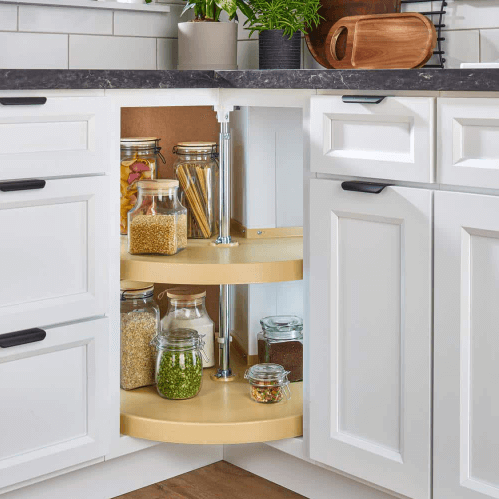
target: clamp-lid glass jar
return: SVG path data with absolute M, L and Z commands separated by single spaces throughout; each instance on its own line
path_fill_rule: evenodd
M 173 148 L 173 152 L 177 156 L 174 164 L 175 176 L 179 180 L 181 189 L 180 200 L 188 209 L 188 238 L 209 238 L 217 231 L 218 219 L 219 166 L 217 159 L 217 144 L 213 142 L 182 142 Z
M 129 235 L 128 240 L 128 249 L 130 254 L 151 254 L 174 255 L 187 246 L 187 210 L 179 201 L 177 194 L 179 183 L 175 180 L 148 180 L 138 182 L 138 198 L 135 206 L 128 214 Z
M 262 331 L 257 335 L 259 363 L 273 363 L 281 365 L 289 372 L 288 380 L 294 382 L 303 380 L 303 321 L 300 317 L 294 316 L 272 316 L 261 319 Z
M 121 281 L 120 286 L 121 351 L 121 388 L 128 390 L 155 384 L 155 363 L 156 357 L 154 349 L 150 344 L 152 339 L 158 334 L 160 311 L 153 297 L 154 289 L 154 284 L 129 281 Z
M 252 366 L 246 371 L 244 377 L 249 380 L 250 388 L 250 396 L 254 401 L 262 403 L 276 403 L 282 401 L 285 397 L 288 401 L 291 397 L 287 375 L 290 373 L 284 369 L 281 365 L 270 363 L 263 363 Z
M 206 309 L 206 289 L 196 286 L 190 286 L 188 287 L 180 287 L 166 290 L 166 293 L 169 300 L 167 313 L 161 321 L 162 331 L 166 333 L 170 330 L 179 329 L 192 329 L 198 332 L 203 338 L 205 344 L 204 349 L 206 356 L 203 367 L 207 368 L 215 366 L 215 358 L 214 335 L 215 329 L 213 320 L 210 318 Z
M 136 202 L 137 194 L 137 182 L 141 180 L 155 179 L 157 176 L 157 158 L 159 157 L 165 165 L 166 161 L 161 152 L 161 148 L 159 144 L 160 139 L 155 137 L 136 137 L 132 138 L 122 138 L 120 142 L 121 155 L 120 178 L 120 234 L 127 235 L 127 213 L 132 209 Z
M 202 356 L 203 342 L 201 336 L 193 329 L 174 329 L 165 334 L 160 334 L 153 339 L 152 344 L 157 348 L 156 369 L 156 374 L 155 378 L 158 392 L 161 397 L 173 400 L 179 400 L 192 398 L 198 394 L 202 385 L 202 373 L 203 365 Z

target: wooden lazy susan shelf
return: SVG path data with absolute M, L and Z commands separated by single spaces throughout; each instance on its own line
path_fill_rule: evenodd
M 172 401 L 160 398 L 154 386 L 128 391 L 121 390 L 121 433 L 132 437 L 165 442 L 195 444 L 232 444 L 269 441 L 301 436 L 303 428 L 303 399 L 301 382 L 290 384 L 292 399 L 275 404 L 263 404 L 254 402 L 249 396 L 249 386 L 243 375 L 247 367 L 239 356 L 233 355 L 233 366 L 237 376 L 234 382 L 222 383 L 211 380 L 210 375 L 215 372 L 215 368 L 204 370 L 203 385 L 199 394 L 192 399 L 180 401 Z
M 212 285 L 221 284 L 244 284 L 277 282 L 299 280 L 303 279 L 303 237 L 286 237 L 262 239 L 238 239 L 239 246 L 222 248 L 211 245 L 211 240 L 189 240 L 187 248 L 173 256 L 145 256 L 130 255 L 127 250 L 127 236 L 121 236 L 121 279 L 159 283 L 194 284 Z

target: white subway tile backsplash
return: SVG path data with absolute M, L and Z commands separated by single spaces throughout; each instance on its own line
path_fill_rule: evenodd
M 157 13 L 139 12 L 117 11 L 114 14 L 114 34 L 124 36 L 156 37 L 175 38 L 178 36 L 178 23 L 182 21 L 187 21 L 190 17 L 186 15 L 185 18 L 180 19 L 180 15 L 182 11 L 182 7 L 177 5 L 172 5 L 170 13 Z
M 108 10 L 39 6 L 20 5 L 19 8 L 19 30 L 30 32 L 67 33 L 96 34 L 112 34 L 113 24 L 113 12 Z
M 156 38 L 150 38 L 106 36 L 83 35 L 70 35 L 69 46 L 69 69 L 122 69 L 151 70 L 156 69 Z
M 0 33 L 0 47 L 4 47 L 0 52 L 0 67 L 6 69 L 68 69 L 68 35 L 64 34 L 49 34 L 6 32 Z
M 446 69 L 459 69 L 461 63 L 470 62 L 475 62 L 479 60 L 479 53 L 480 49 L 479 34 L 479 30 L 464 30 L 460 31 L 445 31 L 442 36 L 446 38 L 442 43 L 442 48 L 445 52 L 444 58 L 446 59 L 445 66 Z
M 6 4 L 8 5 L 0 5 L 0 30 L 5 31 L 17 31 L 17 5 L 12 5 Z
M 493 29 L 489 30 L 480 30 L 480 62 L 499 62 L 499 29 Z
M 445 8 L 447 13 L 444 18 L 447 29 L 454 30 L 468 29 L 495 28 L 499 27 L 499 0 L 448 0 L 448 4 Z M 434 6 L 439 5 L 441 2 L 434 2 Z
M 238 69 L 242 70 L 247 69 L 259 69 L 259 61 L 258 40 L 250 40 L 248 41 L 238 41 L 238 45 L 237 50 L 238 52 L 237 57 Z
M 177 69 L 178 61 L 178 43 L 176 39 L 157 39 L 157 69 L 162 70 Z

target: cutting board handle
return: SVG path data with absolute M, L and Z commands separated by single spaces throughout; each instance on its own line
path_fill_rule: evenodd
M 341 26 L 336 29 L 336 30 L 332 35 L 330 43 L 330 53 L 332 58 L 336 61 L 340 61 L 341 59 L 337 57 L 337 52 L 336 48 L 339 38 L 344 31 L 347 30 L 347 37 L 348 35 L 348 30 L 345 26 Z M 342 59 L 346 56 L 349 60 L 350 59 L 349 54 L 345 53 L 344 57 Z

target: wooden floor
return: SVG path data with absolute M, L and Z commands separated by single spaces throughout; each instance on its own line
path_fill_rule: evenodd
M 120 496 L 115 499 L 257 499 L 261 498 L 268 499 L 295 499 L 304 497 L 276 484 L 226 462 L 221 461 L 193 471 Z

